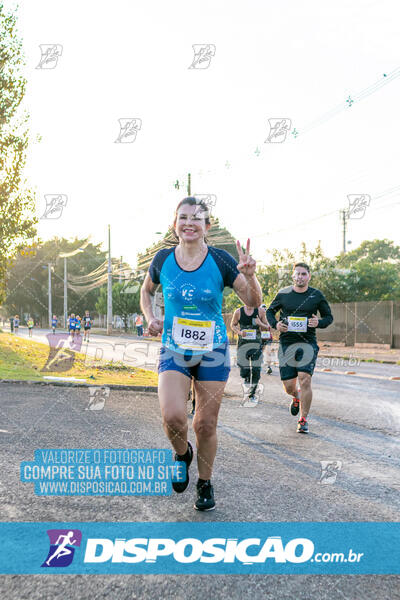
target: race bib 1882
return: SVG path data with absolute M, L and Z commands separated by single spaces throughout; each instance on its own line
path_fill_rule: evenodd
M 172 336 L 174 341 L 180 348 L 187 349 L 212 351 L 215 326 L 215 321 L 198 321 L 186 319 L 175 316 L 173 320 Z
M 307 332 L 307 321 L 308 321 L 307 317 L 305 317 L 287 316 L 288 322 L 288 331 L 295 332 Z

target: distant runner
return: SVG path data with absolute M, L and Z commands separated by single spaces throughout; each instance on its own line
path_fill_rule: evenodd
M 137 333 L 138 336 L 141 337 L 143 336 L 143 319 L 141 315 L 137 315 L 135 322 Z
M 85 341 L 89 342 L 90 328 L 91 330 L 92 323 L 92 319 L 90 315 L 89 311 L 85 310 L 85 315 L 82 320 L 83 321 L 84 329 L 84 343 Z
M 80 336 L 81 324 L 81 319 L 79 315 L 77 315 L 75 319 L 75 331 L 77 336 Z
M 240 368 L 240 376 L 243 378 L 247 388 L 247 394 L 249 402 L 257 403 L 255 395 L 261 375 L 262 353 L 262 346 L 261 331 L 266 330 L 269 326 L 263 309 L 244 305 L 236 310 L 231 321 L 231 329 L 238 335 L 237 356 L 237 363 Z
M 28 335 L 30 338 L 32 337 L 32 333 L 34 325 L 34 321 L 33 318 L 29 317 L 27 321 L 28 331 Z
M 57 326 L 58 320 L 56 316 L 57 315 L 53 315 L 52 320 L 52 330 L 54 335 L 55 333 L 55 331 Z
M 72 312 L 70 316 L 68 319 L 68 330 L 73 339 L 75 335 L 76 323 L 75 314 L 73 313 Z

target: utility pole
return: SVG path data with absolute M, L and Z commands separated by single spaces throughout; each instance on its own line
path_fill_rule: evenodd
M 111 255 L 110 230 L 110 225 L 108 225 L 108 275 L 107 298 L 107 335 L 112 335 L 112 278 Z
M 51 329 L 52 319 L 52 307 L 51 286 L 51 263 L 48 263 L 48 312 L 49 326 Z
M 343 231 L 342 229 L 343 237 L 343 253 L 346 253 L 346 238 L 347 222 L 348 218 L 347 217 L 347 212 L 345 209 L 340 211 L 341 216 L 343 224 Z
M 64 308 L 64 327 L 67 328 L 67 320 L 68 316 L 67 311 L 67 259 L 68 258 L 64 257 Z
M 187 190 L 188 196 L 191 196 L 191 175 L 192 174 L 188 173 L 188 179 Z

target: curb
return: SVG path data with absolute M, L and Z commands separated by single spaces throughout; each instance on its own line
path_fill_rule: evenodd
M 120 390 L 131 391 L 138 392 L 138 391 L 150 393 L 157 393 L 159 389 L 155 386 L 130 386 L 119 384 L 93 384 L 69 382 L 63 382 L 51 381 L 51 382 L 31 380 L 21 380 L 1 379 L 0 383 L 26 384 L 31 385 L 35 384 L 38 385 L 50 386 L 67 387 L 81 387 L 85 388 L 96 387 L 107 387 L 111 389 Z

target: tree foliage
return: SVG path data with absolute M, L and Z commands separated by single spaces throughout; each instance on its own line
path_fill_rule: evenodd
M 6 275 L 8 259 L 20 243 L 26 240 L 33 240 L 36 232 L 34 226 L 37 220 L 33 213 L 35 206 L 35 200 L 34 193 L 29 189 L 26 181 L 23 177 L 23 171 L 26 161 L 26 155 L 29 141 L 28 117 L 27 113 L 18 112 L 25 93 L 26 81 L 21 72 L 24 61 L 22 43 L 16 32 L 16 13 L 5 11 L 4 6 L 0 2 L 0 301 L 4 299 L 6 283 Z

